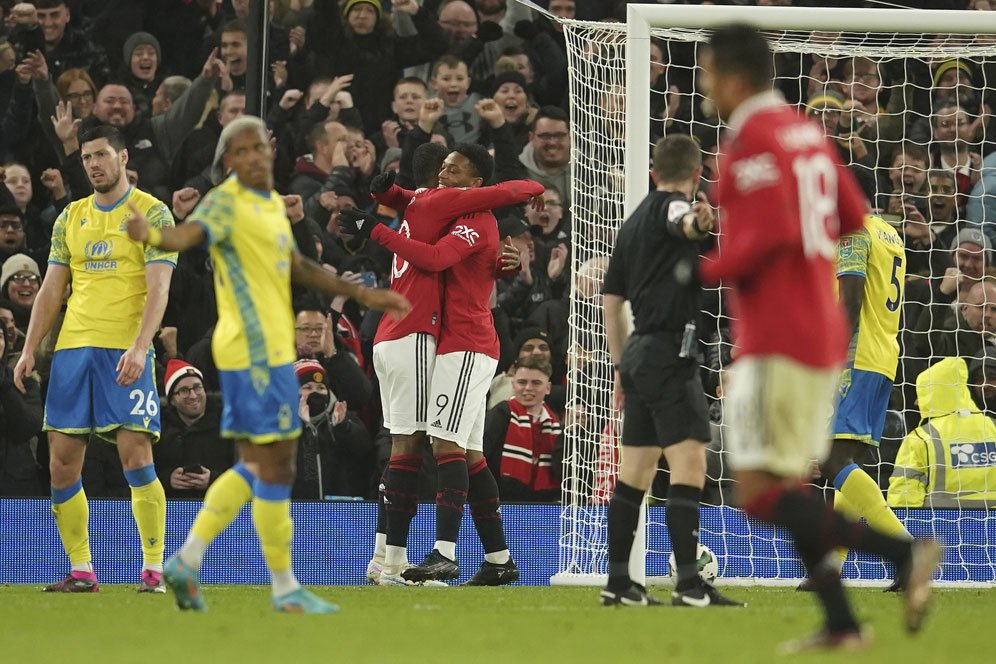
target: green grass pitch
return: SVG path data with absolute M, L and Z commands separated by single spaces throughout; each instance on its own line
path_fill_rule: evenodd
M 94 662 L 255 663 L 296 664 L 300 662 L 403 664 L 491 663 L 620 662 L 773 662 L 777 643 L 813 631 L 819 620 L 813 597 L 787 589 L 727 587 L 729 595 L 749 601 L 748 609 L 606 608 L 597 605 L 597 589 L 549 587 L 418 589 L 362 587 L 317 588 L 315 592 L 340 604 L 343 612 L 328 616 L 277 615 L 269 608 L 267 588 L 242 586 L 207 586 L 204 594 L 211 607 L 207 614 L 180 613 L 170 595 L 138 595 L 131 586 L 103 586 L 97 595 L 46 595 L 34 586 L 1 586 L 0 591 L 0 631 L 4 661 L 26 664 L 37 662 Z M 875 644 L 864 653 L 806 656 L 825 662 L 962 662 L 987 661 L 993 646 L 992 616 L 996 614 L 996 589 L 939 590 L 935 596 L 935 611 L 922 633 L 909 639 L 900 627 L 900 598 L 874 589 L 857 589 L 851 593 L 862 618 L 874 628 Z

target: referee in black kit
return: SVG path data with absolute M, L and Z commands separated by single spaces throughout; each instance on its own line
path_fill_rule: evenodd
M 608 346 L 615 368 L 614 405 L 624 411 L 622 462 L 608 511 L 608 584 L 601 594 L 602 605 L 646 606 L 660 604 L 629 577 L 628 564 L 642 504 L 656 472 L 662 449 L 671 473 L 665 514 L 676 562 L 677 582 L 671 603 L 680 606 L 743 606 L 722 595 L 697 574 L 699 500 L 705 477 L 705 443 L 711 438 L 707 406 L 699 374 L 696 323 L 701 311 L 701 287 L 695 275 L 701 240 L 707 238 L 715 220 L 706 196 L 697 190 L 702 170 L 700 148 L 690 136 L 677 134 L 662 138 L 654 147 L 652 176 L 656 186 L 623 225 L 618 234 L 604 282 L 603 301 Z M 623 303 L 631 302 L 635 325 L 629 340 Z

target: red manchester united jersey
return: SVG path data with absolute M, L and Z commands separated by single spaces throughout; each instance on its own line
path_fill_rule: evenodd
M 382 226 L 375 227 L 373 237 L 384 246 L 423 270 L 437 272 L 447 271 L 445 277 L 447 286 L 437 354 L 465 351 L 485 354 L 495 359 L 499 359 L 499 344 L 490 307 L 490 299 L 494 285 L 495 265 L 498 258 L 499 244 L 496 220 L 491 213 L 478 213 L 458 218 L 447 235 L 434 245 L 423 244 Z
M 391 289 L 405 296 L 412 304 L 412 311 L 399 321 L 385 315 L 380 320 L 374 343 L 402 338 L 414 333 L 429 333 L 438 338 L 440 328 L 443 291 L 442 272 L 422 269 L 414 262 L 398 255 L 394 248 L 380 238 L 399 234 L 418 243 L 433 245 L 446 235 L 454 223 L 454 219 L 463 215 L 521 203 L 543 192 L 543 186 L 528 180 L 506 181 L 494 186 L 469 189 L 444 188 L 440 189 L 421 189 L 414 192 L 394 186 L 384 193 L 373 195 L 376 201 L 400 212 L 404 218 L 397 234 L 383 226 L 376 227 L 371 237 L 396 254 L 392 262 Z M 488 275 L 492 275 L 495 267 L 494 263 L 488 267 Z
M 866 204 L 855 178 L 839 161 L 819 126 L 796 113 L 776 92 L 755 95 L 739 106 L 731 118 L 719 166 L 718 206 L 720 235 L 717 249 L 701 259 L 700 274 L 705 283 L 721 282 L 732 290 L 731 309 L 735 342 L 741 355 L 782 355 L 814 368 L 832 367 L 845 359 L 849 336 L 844 312 L 836 300 L 834 289 L 837 238 L 862 228 Z

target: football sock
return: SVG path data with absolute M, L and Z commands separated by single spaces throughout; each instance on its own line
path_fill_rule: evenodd
M 154 465 L 150 464 L 141 468 L 123 471 L 131 490 L 131 503 L 133 515 L 140 535 L 143 554 L 143 569 L 161 572 L 163 563 L 166 501 L 164 489 L 156 474 Z
M 840 471 L 834 481 L 834 485 L 841 495 L 845 496 L 847 504 L 852 507 L 854 512 L 865 519 L 868 525 L 881 533 L 897 538 L 912 539 L 905 527 L 887 503 L 879 486 L 867 473 L 854 463 Z
M 377 532 L 375 535 L 375 547 L 373 556 L 374 560 L 383 562 L 386 554 L 386 533 Z
M 436 500 L 437 511 L 436 520 L 436 547 L 439 552 L 450 560 L 455 560 L 455 547 L 467 497 L 469 481 L 465 453 L 444 453 L 436 456 L 438 485 Z
M 79 572 L 92 571 L 88 532 L 88 522 L 89 514 L 86 496 L 80 478 L 68 487 L 60 489 L 53 486 L 51 490 L 52 510 L 64 549 L 69 558 L 73 571 Z
M 384 475 L 383 490 L 383 498 L 386 522 L 385 550 L 390 558 L 385 557 L 385 565 L 392 568 L 407 562 L 407 545 L 411 522 L 417 511 L 417 484 L 422 462 L 421 454 L 416 455 L 397 455 L 391 457 Z
M 499 493 L 497 483 L 484 458 L 468 468 L 469 479 L 467 500 L 477 533 L 484 549 L 486 561 L 495 564 L 504 564 L 511 558 L 507 546 L 500 511 Z
M 910 541 L 881 533 L 863 524 L 848 520 L 821 499 L 802 487 L 788 488 L 776 486 L 764 492 L 748 505 L 744 506 L 746 512 L 765 521 L 786 527 L 792 534 L 799 549 L 806 548 L 815 559 L 822 559 L 832 548 L 841 547 L 867 551 L 881 556 L 899 565 L 908 560 L 912 550 Z
M 640 511 L 646 492 L 617 480 L 609 505 L 607 517 L 608 557 L 608 589 L 619 592 L 627 590 L 632 582 L 629 573 L 629 559 L 639 519 Z
M 843 516 L 849 520 L 854 521 L 858 521 L 860 516 L 844 495 L 838 491 L 834 491 L 834 509 Z M 838 568 L 842 568 L 848 553 L 848 549 L 844 548 L 838 548 L 835 552 L 838 564 Z
M 373 559 L 382 562 L 385 556 L 386 538 L 386 531 L 387 525 L 384 498 L 384 493 L 386 477 L 386 468 L 380 479 L 377 500 L 377 520 L 375 534 L 375 546 L 373 555 Z
M 665 518 L 672 545 L 676 563 L 677 581 L 675 590 L 680 592 L 696 586 L 699 581 L 697 565 L 697 549 L 699 534 L 699 502 L 702 489 L 689 485 L 671 484 L 668 490 Z
M 244 505 L 251 499 L 255 477 L 241 461 L 220 475 L 209 487 L 206 493 L 203 505 L 197 515 L 186 540 L 178 554 L 184 563 L 195 569 L 200 569 L 206 549 L 213 541 L 235 518 Z
M 253 488 L 252 514 L 254 523 L 266 563 L 271 575 L 273 597 L 284 596 L 300 587 L 291 568 L 291 546 L 293 534 L 293 524 L 290 514 L 290 506 L 291 484 L 279 484 L 269 483 L 257 478 Z

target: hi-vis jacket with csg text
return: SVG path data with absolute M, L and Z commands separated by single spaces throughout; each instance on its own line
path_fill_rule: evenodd
M 893 507 L 975 508 L 996 507 L 996 423 L 978 409 L 971 396 L 968 385 L 968 366 L 963 358 L 948 358 L 933 365 L 918 376 L 916 383 L 919 406 L 922 418 L 921 425 L 904 438 L 897 456 L 888 491 L 888 504 Z

